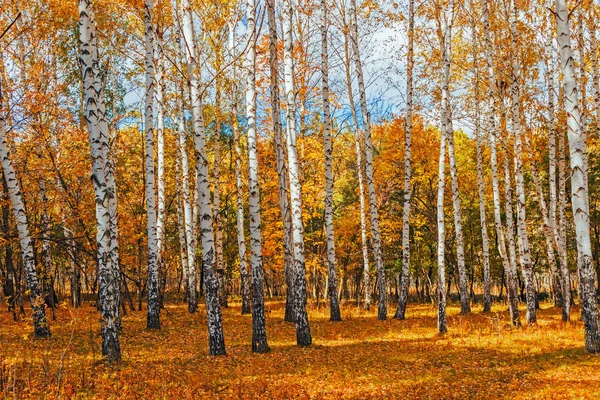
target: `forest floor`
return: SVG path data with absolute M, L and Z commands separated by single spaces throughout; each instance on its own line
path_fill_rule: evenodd
M 460 316 L 458 307 L 448 307 L 448 333 L 442 336 L 436 334 L 436 310 L 430 305 L 409 305 L 406 320 L 377 321 L 375 306 L 368 312 L 348 303 L 342 307 L 343 322 L 328 322 L 328 308 L 308 307 L 314 345 L 306 349 L 295 346 L 295 326 L 283 321 L 283 302 L 270 302 L 266 305 L 268 339 L 271 352 L 261 355 L 250 352 L 251 316 L 239 314 L 239 304 L 232 303 L 224 312 L 224 329 L 228 356 L 212 357 L 207 354 L 207 329 L 203 308 L 195 315 L 188 314 L 184 304 L 170 305 L 161 313 L 162 331 L 150 331 L 145 328 L 145 312 L 130 312 L 124 317 L 122 338 L 123 362 L 116 366 L 106 365 L 100 354 L 99 319 L 96 309 L 88 304 L 77 310 L 62 305 L 52 326 L 51 339 L 33 339 L 29 320 L 14 322 L 6 311 L 0 312 L 0 398 L 127 398 L 150 399 L 211 398 L 301 398 L 305 399 L 348 398 L 464 399 L 469 398 L 600 398 L 600 355 L 588 355 L 583 348 L 583 326 L 576 308 L 571 324 L 560 322 L 560 310 L 543 304 L 536 326 L 517 329 L 507 324 L 508 316 L 501 305 L 495 306 L 492 313 L 481 314 L 477 305 L 472 315 Z M 393 316 L 394 306 L 388 311 Z

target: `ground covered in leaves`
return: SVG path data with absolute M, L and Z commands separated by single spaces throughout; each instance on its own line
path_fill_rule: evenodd
M 440 337 L 436 332 L 436 310 L 430 305 L 409 305 L 406 320 L 377 321 L 375 307 L 368 313 L 351 304 L 343 305 L 342 312 L 343 322 L 328 322 L 328 309 L 309 306 L 309 314 L 314 343 L 309 349 L 295 346 L 295 326 L 283 321 L 283 304 L 278 302 L 267 303 L 267 330 L 271 352 L 263 355 L 253 354 L 250 347 L 251 316 L 239 314 L 239 305 L 234 303 L 224 311 L 224 326 L 228 356 L 214 357 L 208 355 L 206 322 L 203 310 L 194 315 L 188 314 L 184 304 L 170 305 L 162 312 L 162 331 L 145 330 L 145 312 L 130 312 L 124 319 L 122 340 L 123 362 L 116 366 L 106 365 L 101 359 L 98 314 L 91 305 L 76 310 L 64 305 L 58 312 L 58 318 L 51 326 L 53 335 L 49 340 L 32 338 L 29 321 L 13 322 L 11 314 L 0 312 L 0 397 L 14 398 L 42 397 L 172 399 L 185 398 L 360 398 L 457 398 L 600 398 L 600 357 L 587 354 L 583 348 L 583 327 L 576 309 L 571 324 L 560 322 L 560 310 L 541 305 L 537 326 L 511 329 L 503 306 L 497 305 L 492 313 L 459 316 L 457 307 L 449 307 L 449 333 Z

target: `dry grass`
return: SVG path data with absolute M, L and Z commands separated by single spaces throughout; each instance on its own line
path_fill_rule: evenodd
M 183 305 L 169 306 L 162 314 L 163 329 L 158 332 L 145 330 L 145 312 L 130 313 L 125 317 L 122 344 L 124 361 L 118 366 L 108 366 L 101 359 L 98 314 L 89 304 L 80 309 L 62 308 L 52 326 L 53 336 L 50 340 L 33 339 L 28 321 L 14 322 L 7 312 L 0 313 L 0 397 L 129 398 L 149 399 L 168 398 L 453 398 L 600 398 L 600 357 L 587 354 L 583 349 L 583 326 L 574 313 L 572 323 L 564 325 L 560 320 L 560 310 L 548 308 L 540 310 L 537 326 L 514 329 L 507 325 L 508 317 L 501 306 L 496 306 L 493 313 L 458 316 L 458 307 L 449 307 L 449 334 L 437 336 L 435 309 L 427 305 L 410 305 L 406 321 L 377 321 L 374 310 L 366 312 L 348 304 L 342 308 L 343 323 L 329 323 L 327 309 L 309 310 L 314 344 L 310 349 L 296 347 L 294 325 L 283 322 L 283 304 L 274 302 L 267 305 L 267 329 L 271 352 L 264 355 L 252 354 L 250 350 L 251 316 L 240 316 L 237 304 L 224 311 L 224 326 L 228 355 L 216 358 L 208 355 L 206 322 L 202 311 L 195 315 L 189 315 Z

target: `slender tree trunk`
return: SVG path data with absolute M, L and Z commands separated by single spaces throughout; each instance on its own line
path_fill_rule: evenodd
M 155 83 L 154 60 L 154 31 L 152 23 L 153 0 L 145 0 L 144 6 L 145 48 L 145 60 L 146 90 L 144 110 L 145 145 L 145 170 L 148 241 L 148 300 L 147 329 L 160 329 L 160 300 L 159 291 L 157 233 L 156 187 L 155 182 L 154 149 L 154 131 L 153 108 Z
M 288 168 L 285 160 L 286 155 L 282 136 L 281 115 L 279 88 L 279 65 L 277 47 L 277 32 L 275 12 L 275 0 L 267 0 L 267 8 L 269 31 L 269 63 L 270 81 L 271 115 L 273 122 L 273 133 L 277 163 L 279 206 L 283 225 L 284 272 L 286 280 L 286 308 L 284 320 L 288 322 L 295 322 L 294 314 L 293 285 L 294 278 L 292 225 L 289 199 Z
M 440 49 L 442 53 L 443 73 L 441 89 L 441 127 L 439 168 L 438 179 L 437 208 L 438 242 L 437 254 L 438 282 L 438 329 L 439 333 L 447 332 L 446 311 L 445 246 L 444 196 L 445 186 L 445 174 L 446 140 L 450 145 L 451 141 L 447 137 L 451 128 L 450 101 L 449 87 L 451 59 L 451 37 L 454 7 L 454 0 L 450 0 L 447 8 L 440 17 L 441 19 L 439 36 L 440 42 Z
M 291 0 L 284 0 L 283 13 L 284 55 L 284 70 L 287 110 L 287 149 L 289 174 L 293 237 L 295 271 L 294 288 L 295 316 L 297 344 L 303 346 L 311 345 L 312 341 L 306 308 L 306 289 L 304 235 L 304 228 L 302 218 L 302 198 L 300 180 L 300 173 L 296 139 L 296 100 L 294 83 L 293 46 L 292 29 L 293 10 Z
M 20 243 L 21 253 L 27 286 L 33 314 L 34 328 L 35 335 L 38 337 L 45 337 L 50 336 L 50 332 L 46 317 L 44 299 L 39 287 L 35 263 L 34 251 L 31 237 L 29 233 L 29 225 L 20 185 L 13 166 L 6 137 L 5 107 L 2 88 L 2 82 L 0 79 L 0 157 L 4 176 L 6 180 L 8 194 L 11 200 L 12 208 Z
M 50 241 L 48 234 L 50 227 L 50 219 L 48 213 L 48 201 L 45 181 L 42 177 L 38 177 L 39 196 L 42 207 L 40 224 L 41 236 L 41 257 L 42 273 L 41 282 L 42 286 L 41 290 L 42 296 L 51 309 L 52 319 L 56 321 L 55 304 L 54 281 L 51 271 L 52 269 L 52 259 Z M 39 156 L 41 162 L 41 153 Z
M 196 275 L 196 220 L 193 208 L 197 208 L 195 200 L 192 208 L 192 200 L 190 191 L 189 170 L 189 165 L 186 138 L 187 136 L 185 123 L 184 102 L 185 92 L 181 78 L 177 82 L 178 87 L 176 99 L 177 109 L 177 140 L 180 151 L 181 175 L 181 184 L 185 233 L 187 264 L 184 274 L 186 281 L 185 285 L 186 289 L 186 296 L 188 307 L 188 312 L 193 313 L 197 310 Z M 186 64 L 186 60 L 182 49 L 186 47 L 182 35 L 182 30 L 179 21 L 181 16 L 177 15 L 176 21 L 177 41 L 181 45 L 176 47 L 176 56 L 182 66 Z M 173 1 L 173 13 L 178 14 L 176 0 Z
M 79 14 L 80 47 L 79 62 L 81 67 L 84 90 L 84 102 L 85 106 L 84 115 L 89 133 L 90 149 L 92 160 L 92 182 L 94 187 L 96 207 L 96 247 L 98 268 L 99 300 L 101 319 L 102 345 L 102 352 L 110 362 L 118 362 L 121 358 L 119 338 L 119 315 L 120 279 L 115 272 L 118 268 L 114 263 L 115 252 L 111 252 L 115 245 L 111 236 L 118 231 L 111 229 L 111 224 L 115 224 L 110 218 L 116 216 L 110 212 L 110 197 L 112 189 L 111 181 L 106 178 L 111 172 L 110 168 L 104 168 L 110 163 L 109 156 L 109 142 L 108 125 L 106 119 L 98 55 L 96 32 L 96 25 L 91 0 L 79 0 L 78 6 Z
M 236 227 L 238 250 L 240 265 L 240 273 L 242 301 L 241 314 L 247 314 L 251 312 L 251 301 L 250 286 L 247 267 L 247 255 L 244 228 L 243 184 L 242 183 L 242 153 L 240 143 L 238 117 L 238 92 L 237 88 L 235 62 L 231 65 L 233 71 L 232 75 L 231 97 L 233 120 L 233 136 L 235 156 L 236 201 Z M 232 60 L 236 59 L 235 50 L 235 27 L 233 23 L 229 27 L 230 40 L 229 45 Z
M 528 324 L 532 324 L 536 323 L 536 293 L 533 280 L 533 269 L 531 259 L 531 253 L 527 231 L 526 216 L 526 205 L 523 169 L 522 140 L 522 134 L 520 108 L 520 91 L 517 40 L 516 18 L 517 12 L 514 0 L 511 0 L 511 6 L 512 10 L 510 15 L 512 64 L 511 69 L 512 78 L 511 87 L 511 103 L 512 129 L 514 137 L 514 157 L 515 179 L 517 207 L 517 223 L 519 251 L 526 290 L 526 319 Z
M 349 44 L 350 39 L 349 28 L 344 12 L 344 54 L 346 82 L 350 105 L 353 119 L 355 151 L 357 159 L 357 172 L 359 193 L 360 207 L 361 245 L 363 269 L 363 283 L 365 294 L 363 306 L 364 310 L 369 310 L 371 303 L 371 280 L 369 264 L 366 213 L 366 205 L 364 184 L 363 171 L 363 165 L 361 143 L 361 131 L 359 127 L 352 86 L 351 67 L 351 58 Z
M 180 256 L 182 268 L 182 272 L 185 295 L 187 302 L 189 293 L 189 276 L 188 245 L 186 237 L 186 226 L 184 213 L 182 189 L 181 189 L 183 180 L 182 173 L 182 155 L 181 157 L 182 148 L 179 142 L 179 138 L 175 136 L 176 152 L 176 177 L 175 175 L 176 189 L 177 218 L 178 228 L 178 235 L 180 247 Z M 181 117 L 177 109 L 176 125 L 179 126 Z M 182 101 L 178 98 L 177 102 L 179 103 Z
M 219 287 L 219 302 L 222 307 L 228 307 L 226 279 L 224 266 L 223 253 L 223 236 L 221 218 L 221 205 L 220 201 L 221 185 L 221 127 L 221 91 L 222 85 L 220 75 L 217 75 L 215 82 L 215 125 L 213 138 L 214 160 L 214 165 L 213 174 L 214 178 L 213 201 L 213 213 L 215 237 L 215 244 L 216 268 Z M 222 62 L 222 51 L 220 47 L 216 49 L 217 71 L 221 70 Z
M 515 275 L 513 275 L 506 245 L 506 239 L 501 217 L 501 201 L 499 183 L 499 176 L 497 154 L 497 145 L 499 128 L 496 123 L 497 97 L 497 90 L 493 54 L 493 48 L 487 3 L 487 0 L 481 0 L 485 34 L 486 52 L 486 57 L 489 80 L 489 101 L 488 127 L 490 134 L 491 166 L 494 209 L 494 220 L 498 246 L 498 251 L 502 262 L 506 280 L 507 291 L 507 295 L 512 325 L 520 326 L 518 307 L 518 299 L 516 289 Z
M 328 32 L 327 5 L 325 0 L 321 0 L 321 64 L 322 86 L 323 114 L 324 147 L 325 151 L 326 194 L 325 201 L 325 219 L 327 242 L 328 278 L 328 292 L 330 304 L 330 321 L 341 321 L 341 317 L 338 299 L 337 288 L 336 265 L 333 217 L 333 193 L 334 189 L 333 170 L 331 128 L 330 102 L 329 99 Z
M 414 42 L 414 0 L 409 0 L 409 21 L 408 40 L 407 73 L 405 136 L 404 175 L 403 221 L 402 219 L 402 269 L 400 279 L 400 289 L 396 313 L 394 318 L 399 319 L 405 319 L 405 315 L 408 297 L 408 292 L 410 280 L 409 272 L 410 270 L 410 232 L 411 186 L 412 167 L 411 150 L 412 120 L 413 108 L 413 88 Z
M 157 256 L 158 278 L 160 282 L 164 282 L 166 272 L 166 268 L 164 259 L 165 245 L 165 219 L 166 215 L 165 202 L 165 149 L 164 128 L 165 64 L 163 33 L 159 28 L 156 35 L 156 87 L 156 99 L 157 127 L 156 131 L 157 137 L 157 216 L 156 224 L 157 236 L 156 247 L 157 245 Z M 159 303 L 162 307 L 163 302 L 164 290 L 159 282 L 158 286 L 159 296 Z
M 202 279 L 204 284 L 209 338 L 209 354 L 214 355 L 225 355 L 225 345 L 222 326 L 222 316 L 218 296 L 218 282 L 214 266 L 215 252 L 213 222 L 211 206 L 208 166 L 208 160 L 206 151 L 205 132 L 202 110 L 202 102 L 200 86 L 200 74 L 197 56 L 197 47 L 192 17 L 192 13 L 189 0 L 181 0 L 180 4 L 184 41 L 182 50 L 185 54 L 187 62 L 187 72 L 190 89 L 190 99 L 192 107 L 197 181 L 196 189 L 198 198 L 202 247 L 202 268 L 203 274 Z
M 478 192 L 479 202 L 480 223 L 482 235 L 483 276 L 484 285 L 483 304 L 483 312 L 487 312 L 491 311 L 491 288 L 490 271 L 489 248 L 489 239 L 487 229 L 487 221 L 485 207 L 485 197 L 484 199 L 485 188 L 483 178 L 482 141 L 481 137 L 480 114 L 481 113 L 479 104 L 480 94 L 479 87 L 480 83 L 478 54 L 479 46 L 478 48 L 476 29 L 476 15 L 473 0 L 469 0 L 471 16 L 470 22 L 472 33 L 472 46 L 474 70 L 475 77 L 474 90 L 475 131 L 477 166 Z
M 574 69 L 569 26 L 569 12 L 565 0 L 555 0 L 555 13 L 560 53 L 561 67 L 563 75 L 564 105 L 567 116 L 568 133 L 570 153 L 572 206 L 575 225 L 578 260 L 578 269 L 582 302 L 581 306 L 585 332 L 585 347 L 588 352 L 595 353 L 600 352 L 600 336 L 597 298 L 595 294 L 595 277 L 592 256 L 589 226 L 589 207 L 588 194 L 585 182 L 587 171 L 585 167 L 586 152 L 585 139 L 580 124 L 581 120 L 578 108 L 578 92 Z
M 252 352 L 263 353 L 269 351 L 267 340 L 263 292 L 262 249 L 260 203 L 260 198 L 258 178 L 258 157 L 256 123 L 256 30 L 255 21 L 256 15 L 255 0 L 247 0 L 247 28 L 249 45 L 246 54 L 246 75 L 247 79 L 246 98 L 247 131 L 248 143 L 248 173 L 249 205 L 251 265 L 252 285 Z
M 555 97 L 554 70 L 553 43 L 553 29 L 549 29 L 549 31 L 546 42 L 546 76 L 548 96 L 547 96 L 549 144 L 549 205 L 548 216 L 553 238 L 553 242 L 558 252 L 560 265 L 559 278 L 561 290 L 560 294 L 555 293 L 555 306 L 558 299 L 563 309 L 562 321 L 568 321 L 570 318 L 570 291 L 564 284 L 565 275 L 568 280 L 568 269 L 566 248 L 563 244 L 560 235 L 556 215 L 557 210 L 556 163 L 556 131 L 555 122 L 556 118 L 554 101 Z M 551 16 L 548 12 L 548 28 L 552 26 Z M 548 8 L 550 8 L 553 0 L 549 0 Z
M 387 302 L 386 281 L 381 244 L 378 215 L 378 209 L 375 184 L 374 180 L 373 159 L 374 146 L 372 142 L 370 116 L 367 107 L 367 102 L 362 65 L 359 52 L 358 33 L 358 25 L 356 9 L 356 0 L 351 0 L 351 36 L 352 52 L 355 65 L 355 70 L 357 74 L 361 110 L 365 131 L 365 167 L 369 201 L 372 246 L 375 259 L 379 297 L 378 314 L 378 319 L 382 320 L 386 320 L 387 316 Z
M 555 306 L 560 306 L 562 302 L 562 289 L 559 269 L 556 263 L 556 259 L 554 249 L 554 245 L 553 241 L 554 237 L 549 217 L 548 209 L 546 204 L 538 171 L 535 162 L 532 162 L 531 168 L 537 195 L 538 202 L 543 221 L 542 226 L 545 238 L 547 253 L 548 265 L 550 270 L 552 291 L 553 291 Z

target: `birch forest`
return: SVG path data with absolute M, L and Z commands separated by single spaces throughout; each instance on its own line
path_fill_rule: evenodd
M 0 0 L 0 301 L 0 398 L 333 399 L 600 398 L 600 2 L 593 0 Z

